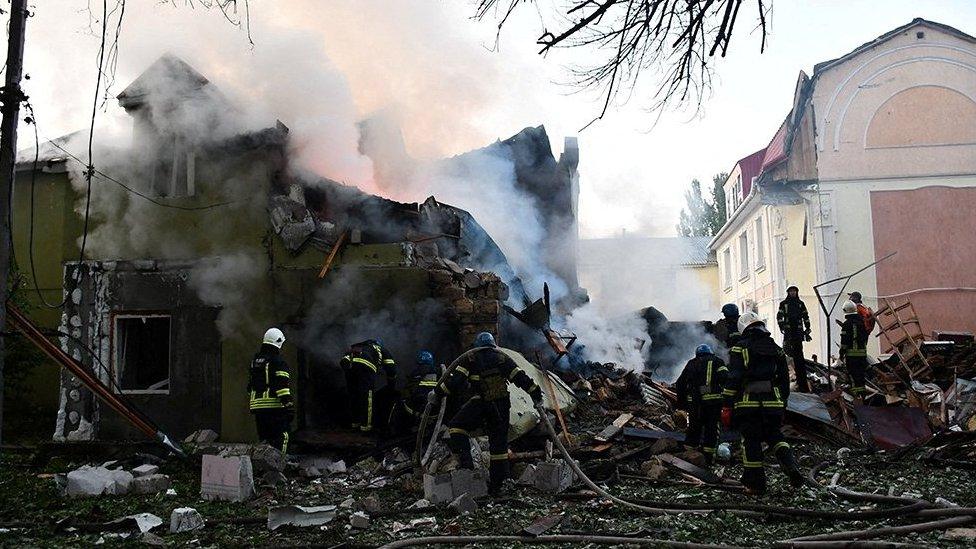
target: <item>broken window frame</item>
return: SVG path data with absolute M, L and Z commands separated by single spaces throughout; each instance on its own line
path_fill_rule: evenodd
M 172 368 L 173 364 L 172 355 L 172 315 L 168 313 L 148 312 L 120 312 L 112 315 L 111 325 L 112 329 L 111 347 L 112 357 L 112 375 L 115 381 L 115 391 L 122 394 L 147 395 L 167 395 L 171 394 Z M 124 348 L 122 344 L 122 330 L 120 326 L 120 321 L 139 319 L 145 320 L 151 318 L 165 318 L 167 322 L 166 343 L 166 374 L 165 383 L 160 381 L 144 389 L 131 389 L 123 387 L 124 358 L 120 356 L 120 351 Z

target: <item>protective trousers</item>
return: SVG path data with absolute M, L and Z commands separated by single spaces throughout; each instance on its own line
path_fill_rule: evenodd
M 763 459 L 762 443 L 766 443 L 791 479 L 794 483 L 798 476 L 803 479 L 795 462 L 791 447 L 785 440 L 780 428 L 783 420 L 784 411 L 780 408 L 767 408 L 758 407 L 736 409 L 734 413 L 736 425 L 742 437 L 742 457 L 744 469 L 742 483 L 758 495 L 766 490 L 766 480 Z
M 797 382 L 797 391 L 806 393 L 810 392 L 810 388 L 807 373 L 806 362 L 803 353 L 803 346 L 804 336 L 802 335 L 789 335 L 784 338 L 783 349 L 787 356 L 791 358 L 794 366 L 794 371 Z
M 509 412 L 509 399 L 490 401 L 486 401 L 477 395 L 468 400 L 453 417 L 447 425 L 450 435 L 449 446 L 458 458 L 462 468 L 473 469 L 470 439 L 474 431 L 483 426 L 488 436 L 490 458 L 489 477 L 489 492 L 495 494 L 499 493 L 503 482 L 509 476 L 508 446 Z
M 721 412 L 722 404 L 721 400 L 715 400 L 713 401 L 703 401 L 700 407 L 700 414 L 699 412 L 701 433 L 700 445 L 705 457 L 706 463 L 710 465 L 714 460 L 720 429 Z
M 867 360 L 866 356 L 851 356 L 849 355 L 844 358 L 850 379 L 851 385 L 850 391 L 853 396 L 858 397 L 863 397 L 866 392 L 865 384 L 866 380 Z
M 280 450 L 283 454 L 287 453 L 289 439 L 290 417 L 286 410 L 280 408 L 275 409 L 262 409 L 253 411 L 257 429 L 259 440 L 275 448 Z
M 347 381 L 349 388 L 352 424 L 352 428 L 367 432 L 373 431 L 374 395 L 376 373 L 364 364 L 354 362 L 349 369 Z

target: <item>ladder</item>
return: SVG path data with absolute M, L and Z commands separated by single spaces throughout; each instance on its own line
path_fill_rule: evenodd
M 874 313 L 879 332 L 876 337 L 883 337 L 887 343 L 891 347 L 891 351 L 899 357 L 900 363 L 905 368 L 911 379 L 931 373 L 931 366 L 921 350 L 920 343 L 926 340 L 916 311 L 910 299 L 906 296 L 903 302 L 899 302 L 893 299 L 878 298 L 882 306 Z M 921 363 L 914 371 L 909 361 L 916 359 Z

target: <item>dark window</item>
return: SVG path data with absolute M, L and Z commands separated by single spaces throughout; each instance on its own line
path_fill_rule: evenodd
M 119 388 L 124 392 L 149 393 L 169 393 L 170 331 L 171 320 L 169 316 L 157 315 L 138 316 L 134 315 L 121 315 L 115 317 L 115 366 Z

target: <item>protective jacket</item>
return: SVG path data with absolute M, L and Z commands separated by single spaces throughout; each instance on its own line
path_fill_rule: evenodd
M 785 354 L 764 327 L 754 326 L 744 330 L 736 346 L 731 349 L 728 370 L 728 384 L 723 392 L 727 405 L 733 405 L 736 410 L 748 408 L 783 409 L 789 395 L 789 373 Z
M 704 401 L 718 401 L 722 399 L 722 394 L 728 375 L 728 369 L 723 361 L 712 354 L 704 354 L 695 357 L 688 362 L 675 383 L 675 387 L 679 404 L 687 403 L 694 404 Z
M 853 313 L 845 316 L 845 320 L 841 329 L 841 336 L 840 353 L 842 357 L 866 357 L 866 345 L 869 337 L 861 316 L 857 313 Z
M 289 385 L 290 375 L 287 364 L 275 348 L 264 344 L 252 361 L 249 370 L 248 390 L 250 398 L 249 406 L 251 411 L 266 409 L 279 409 L 291 405 L 292 397 Z
M 458 395 L 463 388 L 464 383 L 468 382 L 475 396 L 490 402 L 503 400 L 507 402 L 509 398 L 508 383 L 510 381 L 530 394 L 539 394 L 540 390 L 527 374 L 517 367 L 514 361 L 501 351 L 494 348 L 481 348 L 463 358 L 446 379 L 438 384 L 435 390 L 441 395 Z
M 720 341 L 724 342 L 727 349 L 731 349 L 736 343 L 740 336 L 738 329 L 738 323 L 739 316 L 724 317 L 714 323 L 714 336 Z
M 382 369 L 388 378 L 395 376 L 395 362 L 389 351 L 374 340 L 367 340 L 351 346 L 350 350 L 348 354 L 350 363 L 362 365 L 374 373 L 378 373 Z
M 811 325 L 808 311 L 803 301 L 798 297 L 788 297 L 780 302 L 777 318 L 778 326 L 785 337 L 800 338 L 810 333 L 811 329 Z

